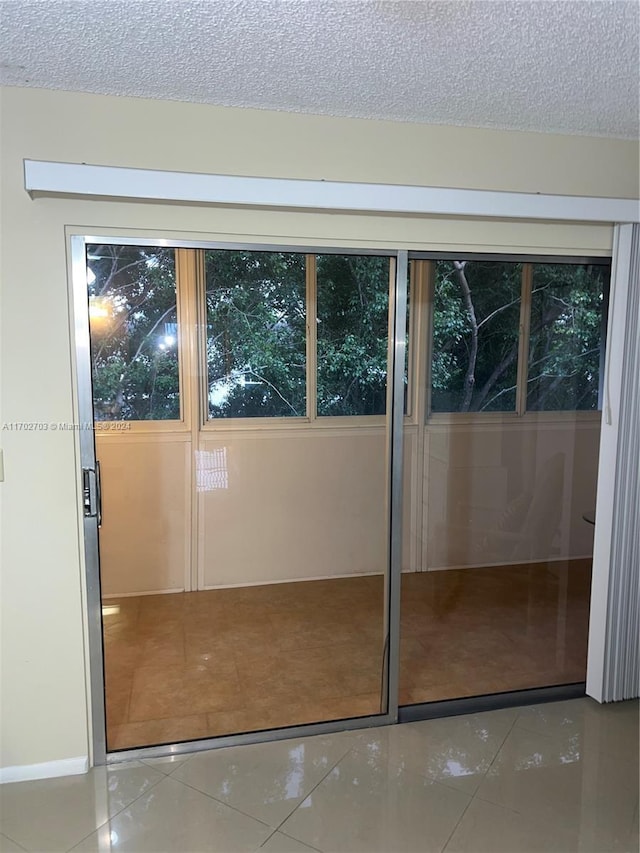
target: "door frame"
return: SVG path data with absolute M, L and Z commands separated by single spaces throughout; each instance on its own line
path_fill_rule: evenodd
M 87 514 L 84 502 L 84 472 L 93 473 L 95 489 L 96 456 L 93 411 L 89 314 L 86 266 L 86 239 L 78 236 L 70 236 L 70 251 L 72 283 L 72 328 L 75 334 L 75 379 L 77 414 L 77 422 L 80 426 L 79 433 L 79 456 L 76 460 L 79 489 L 78 493 L 81 497 L 81 535 L 84 548 L 84 564 L 85 568 L 89 685 L 90 693 L 89 697 L 92 745 L 90 756 L 92 765 L 104 764 L 106 755 L 106 718 L 102 621 L 102 609 L 98 531 L 98 520 L 96 514 Z M 96 501 L 95 493 L 91 498 Z
M 149 758 L 244 744 L 329 733 L 395 723 L 398 719 L 398 706 L 402 532 L 404 381 L 407 323 L 408 251 L 338 247 L 209 242 L 198 240 L 168 240 L 156 238 L 73 233 L 68 236 L 71 267 L 71 289 L 72 331 L 74 335 L 77 421 L 80 425 L 77 476 L 80 484 L 79 493 L 83 497 L 84 477 L 88 484 L 88 509 L 81 507 L 81 535 L 84 554 L 88 635 L 88 656 L 92 750 L 92 765 L 101 765 L 126 759 Z M 387 407 L 385 422 L 386 465 L 387 561 L 385 575 L 382 699 L 386 701 L 386 711 L 373 715 L 181 742 L 170 744 L 107 752 L 103 639 L 99 541 L 99 489 L 94 428 L 89 316 L 86 268 L 86 245 L 97 242 L 124 245 L 162 246 L 177 249 L 210 249 L 299 252 L 309 254 L 328 254 L 381 255 L 395 259 L 395 273 L 390 284 L 388 317 L 389 321 Z

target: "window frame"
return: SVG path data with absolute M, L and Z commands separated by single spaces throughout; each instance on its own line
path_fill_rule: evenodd
M 325 431 L 365 429 L 375 432 L 386 425 L 387 415 L 317 416 L 317 329 L 310 322 L 311 310 L 316 317 L 315 255 L 330 254 L 384 257 L 390 259 L 390 292 L 393 285 L 398 249 L 343 246 L 332 240 L 331 245 L 219 241 L 159 238 L 145 230 L 124 236 L 95 233 L 81 235 L 85 246 L 96 243 L 173 249 L 175 253 L 179 355 L 180 420 L 96 421 L 96 431 L 105 435 L 119 431 L 113 424 L 127 424 L 126 433 L 188 433 L 192 428 L 211 433 L 265 431 L 294 432 L 301 429 Z M 206 347 L 206 324 L 204 316 L 204 254 L 205 250 L 217 250 L 294 253 L 306 255 L 306 294 L 307 306 L 306 329 L 306 415 L 300 417 L 208 418 L 207 375 L 201 366 Z M 408 320 L 407 392 L 404 426 L 473 422 L 506 423 L 576 420 L 601 420 L 602 391 L 605 378 L 602 369 L 606 351 L 606 336 L 610 291 L 610 277 L 604 282 L 598 410 L 526 411 L 526 391 L 521 376 L 524 352 L 524 368 L 528 366 L 528 321 L 530 317 L 530 283 L 528 299 L 521 299 L 521 328 L 518 364 L 517 410 L 512 412 L 431 412 L 431 365 L 433 310 L 433 260 L 472 260 L 575 265 L 594 264 L 611 267 L 611 254 L 568 255 L 464 251 L 413 250 L 408 252 L 410 297 Z M 526 321 L 527 347 L 522 339 L 522 319 Z M 196 376 L 197 392 L 191 379 Z
M 87 247 L 94 244 L 172 249 L 175 253 L 178 333 L 180 420 L 141 420 L 95 421 L 95 431 L 103 436 L 119 434 L 179 433 L 185 436 L 194 429 L 211 433 L 265 431 L 288 432 L 311 428 L 318 431 L 365 429 L 376 433 L 386 425 L 387 415 L 311 416 L 309 406 L 311 398 L 310 389 L 314 390 L 313 403 L 314 415 L 317 403 L 315 393 L 317 352 L 315 334 L 309 323 L 309 299 L 311 289 L 315 299 L 315 284 L 311 285 L 308 263 L 306 288 L 307 308 L 307 374 L 307 412 L 303 417 L 209 418 L 207 389 L 208 375 L 201 365 L 206 364 L 206 328 L 204 251 L 211 250 L 295 253 L 314 257 L 320 254 L 328 254 L 385 257 L 390 261 L 389 298 L 394 285 L 396 263 L 399 249 L 386 246 L 380 248 L 341 246 L 337 240 L 327 245 L 302 243 L 243 242 L 159 237 L 146 229 L 125 234 L 102 233 L 88 230 L 69 233 L 82 239 L 85 267 Z M 416 386 L 412 389 L 410 368 L 407 411 L 411 411 Z M 409 366 L 413 363 L 415 348 L 410 335 L 409 340 Z M 118 429 L 114 424 L 127 425 Z M 405 413 L 405 423 L 410 417 Z
M 606 338 L 611 280 L 612 256 L 534 255 L 528 254 L 461 252 L 409 252 L 409 261 L 424 261 L 426 266 L 427 340 L 422 345 L 422 351 L 426 360 L 425 375 L 426 382 L 424 422 L 428 424 L 471 423 L 509 423 L 582 420 L 586 421 L 601 420 L 602 413 L 603 384 L 605 380 L 603 369 L 606 351 Z M 431 377 L 433 342 L 435 262 L 443 260 L 468 260 L 522 263 L 516 396 L 514 411 L 496 412 L 433 412 L 431 408 Z M 534 264 L 554 264 L 572 266 L 596 265 L 608 267 L 609 275 L 604 282 L 601 320 L 600 363 L 598 393 L 598 408 L 581 410 L 527 410 L 530 329 Z
M 259 244 L 208 244 L 199 246 L 196 250 L 198 271 L 197 294 L 198 309 L 202 318 L 206 313 L 206 281 L 204 273 L 204 252 L 210 250 L 217 250 L 294 253 L 305 255 L 306 295 L 306 414 L 299 417 L 277 416 L 270 417 L 222 418 L 210 418 L 208 403 L 208 373 L 203 360 L 199 386 L 199 396 L 202 402 L 199 428 L 205 432 L 219 433 L 231 431 L 297 430 L 302 428 L 318 430 L 385 428 L 388 414 L 364 415 L 317 415 L 317 256 L 332 254 L 342 256 L 377 257 L 389 259 L 388 297 L 390 301 L 395 283 L 397 250 L 383 249 L 370 249 L 331 247 L 264 246 Z M 207 339 L 206 320 L 199 321 L 199 352 L 206 353 Z M 408 373 L 407 413 L 413 411 L 411 366 Z M 408 363 L 410 367 L 413 359 L 413 341 L 409 334 Z M 411 415 L 405 414 L 405 422 Z

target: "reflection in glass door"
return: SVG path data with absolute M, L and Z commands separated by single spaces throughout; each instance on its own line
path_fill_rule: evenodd
M 405 427 L 406 462 L 412 469 L 422 502 L 419 544 L 411 554 L 407 547 L 402 566 L 413 569 L 402 578 L 400 705 L 407 705 L 585 681 L 593 530 L 600 425 L 599 406 L 600 370 L 609 268 L 602 264 L 460 259 L 413 262 L 413 284 L 420 307 L 421 336 L 429 355 L 415 424 Z
M 387 375 L 389 293 L 395 266 L 390 257 L 233 250 L 174 249 L 106 243 L 86 246 L 96 456 L 101 465 L 103 518 L 99 536 L 108 751 L 385 713 L 384 666 L 388 558 Z

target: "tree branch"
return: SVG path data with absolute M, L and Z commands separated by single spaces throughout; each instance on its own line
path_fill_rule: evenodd
M 501 306 L 495 310 L 481 321 L 478 325 L 478 330 L 495 316 L 507 309 L 520 302 L 520 295 L 518 297 L 505 305 Z
M 466 261 L 453 261 L 454 267 L 463 296 L 471 327 L 471 340 L 468 364 L 464 382 L 464 396 L 460 407 L 460 411 L 468 411 L 471 403 L 475 382 L 475 371 L 478 349 L 478 325 L 471 295 L 471 291 L 464 270 L 466 265 Z
M 484 407 L 482 405 L 495 383 L 506 370 L 513 362 L 517 356 L 519 346 L 517 341 L 507 354 L 494 369 L 489 377 L 479 392 L 474 404 L 474 410 L 479 411 Z
M 281 393 L 275 385 L 252 369 L 250 367 L 244 371 L 256 377 L 270 387 L 291 410 L 294 414 L 298 417 L 299 413 L 295 408 Z

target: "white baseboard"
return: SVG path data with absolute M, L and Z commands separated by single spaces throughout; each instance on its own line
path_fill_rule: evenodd
M 79 756 L 72 758 L 64 759 L 36 764 L 25 765 L 0 768 L 0 784 L 43 779 L 82 774 L 88 772 L 89 767 L 88 756 Z
M 180 588 L 167 588 L 156 590 L 135 591 L 131 592 L 117 593 L 105 594 L 101 596 L 103 600 L 124 598 L 127 597 L 135 597 L 156 595 L 165 594 L 183 593 L 185 591 L 184 586 Z
M 544 563 L 552 564 L 555 563 L 566 563 L 579 560 L 585 560 L 592 559 L 592 555 L 574 555 L 570 556 L 556 556 L 544 558 L 539 558 L 526 560 L 520 559 L 507 562 L 486 562 L 474 564 L 449 565 L 445 566 L 431 566 L 424 570 L 426 572 L 437 572 L 454 570 L 473 569 L 484 569 L 503 568 L 507 569 L 516 566 L 534 565 Z
M 361 573 L 341 574 L 323 575 L 304 577 L 262 580 L 229 584 L 205 585 L 200 589 L 208 591 L 218 589 L 230 589 L 259 586 L 265 586 L 292 583 L 302 583 L 308 581 L 331 580 L 376 576 L 382 576 L 383 572 L 359 572 Z

